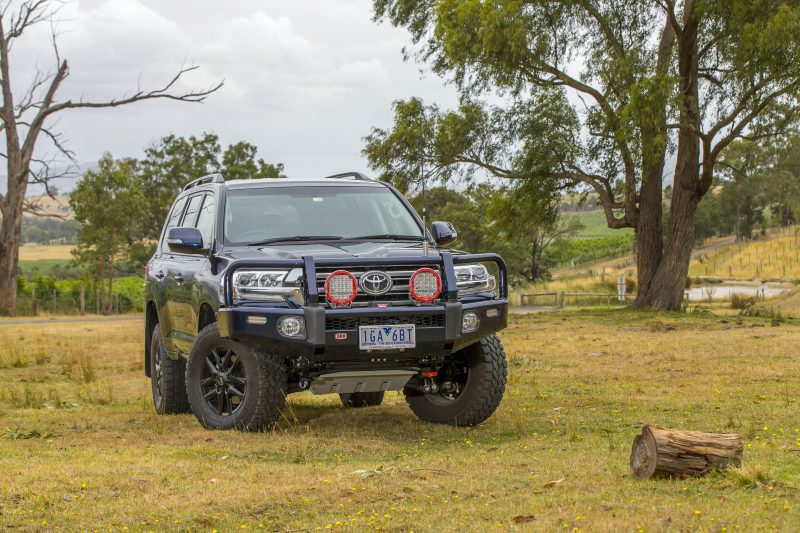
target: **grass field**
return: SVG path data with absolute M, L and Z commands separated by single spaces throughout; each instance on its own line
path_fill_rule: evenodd
M 633 235 L 633 228 L 615 229 L 608 228 L 607 222 L 604 211 L 600 208 L 595 210 L 563 213 L 566 218 L 576 217 L 584 226 L 576 235 L 576 239 L 584 239 L 602 237 L 626 235 Z
M 492 419 L 475 429 L 427 425 L 414 418 L 398 393 L 391 393 L 382 407 L 346 411 L 335 397 L 292 396 L 280 427 L 264 435 L 205 431 L 191 415 L 158 417 L 152 412 L 148 382 L 141 372 L 141 322 L 0 325 L 0 376 L 7 383 L 0 395 L 0 466 L 5 474 L 0 489 L 0 526 L 25 530 L 197 531 L 262 529 L 267 531 L 368 530 L 403 531 L 733 531 L 794 530 L 800 520 L 800 421 L 797 416 L 800 393 L 800 326 L 790 322 L 775 328 L 757 318 L 738 323 L 707 315 L 647 315 L 624 311 L 603 314 L 517 315 L 502 336 L 510 359 L 510 379 L 505 400 Z M 629 473 L 628 458 L 632 438 L 644 423 L 679 428 L 743 433 L 746 443 L 743 469 L 703 479 L 634 481 Z
M 75 245 L 25 245 L 20 248 L 20 261 L 34 261 L 71 260 L 73 257 L 71 251 Z

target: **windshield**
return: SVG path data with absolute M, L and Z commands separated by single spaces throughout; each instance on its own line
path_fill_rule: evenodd
M 317 237 L 323 238 L 353 238 L 369 236 L 376 238 L 399 238 L 422 239 L 422 229 L 404 204 L 389 188 L 370 186 L 351 186 L 341 187 L 319 186 L 300 186 L 235 189 L 227 191 L 224 230 L 225 241 L 232 245 L 254 244 L 274 239 L 307 240 Z

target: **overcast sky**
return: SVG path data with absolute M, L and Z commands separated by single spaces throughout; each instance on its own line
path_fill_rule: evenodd
M 401 47 L 410 43 L 407 32 L 372 22 L 371 0 L 315 0 L 293 1 L 251 0 L 79 0 L 66 5 L 59 15 L 59 41 L 61 56 L 70 62 L 70 77 L 64 82 L 61 98 L 107 99 L 131 93 L 139 83 L 144 89 L 157 87 L 170 78 L 183 63 L 200 65 L 200 69 L 186 78 L 184 87 L 206 87 L 224 78 L 225 86 L 202 104 L 167 102 L 145 102 L 111 110 L 66 110 L 58 122 L 79 162 L 94 162 L 107 150 L 117 157 L 140 156 L 144 147 L 170 132 L 184 136 L 210 131 L 219 135 L 223 144 L 244 140 L 259 146 L 259 156 L 271 162 L 283 162 L 290 176 L 318 176 L 348 170 L 368 171 L 360 152 L 371 127 L 391 124 L 391 101 L 416 95 L 448 107 L 456 103 L 455 89 L 431 73 L 421 74 L 419 64 L 403 61 Z M 35 69 L 52 70 L 54 61 L 46 30 L 41 26 L 12 51 L 12 65 L 19 89 L 24 89 Z

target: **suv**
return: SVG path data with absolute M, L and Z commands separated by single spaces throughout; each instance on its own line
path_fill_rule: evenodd
M 151 378 L 155 408 L 158 413 L 194 412 L 200 423 L 209 428 L 260 431 L 279 420 L 288 393 L 310 391 L 315 394 L 338 393 L 346 407 L 380 405 L 386 391 L 402 390 L 411 410 L 424 421 L 463 426 L 475 425 L 487 419 L 499 405 L 505 389 L 508 368 L 503 348 L 495 333 L 507 326 L 507 279 L 504 261 L 496 254 L 467 254 L 443 249 L 458 237 L 451 223 L 434 222 L 430 232 L 406 199 L 392 186 L 351 172 L 314 180 L 272 179 L 226 181 L 217 173 L 188 183 L 172 206 L 155 253 L 145 268 L 145 374 Z

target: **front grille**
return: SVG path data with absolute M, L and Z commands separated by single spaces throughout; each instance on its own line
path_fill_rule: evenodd
M 379 303 L 391 303 L 395 305 L 413 305 L 409 292 L 409 281 L 411 276 L 419 267 L 407 265 L 361 265 L 355 266 L 339 265 L 332 267 L 317 267 L 316 274 L 318 291 L 321 302 L 325 302 L 325 294 L 324 283 L 329 274 L 339 269 L 348 270 L 358 281 L 365 272 L 376 270 L 384 272 L 391 276 L 393 284 L 392 289 L 383 295 L 373 296 L 365 293 L 360 287 L 355 300 L 351 305 L 355 307 L 373 306 Z M 433 264 L 431 267 L 441 275 L 441 269 Z
M 437 314 L 433 315 L 391 315 L 330 317 L 326 318 L 326 330 L 356 330 L 359 326 L 378 325 L 411 324 L 421 328 L 430 327 L 444 327 L 445 320 L 443 314 Z

